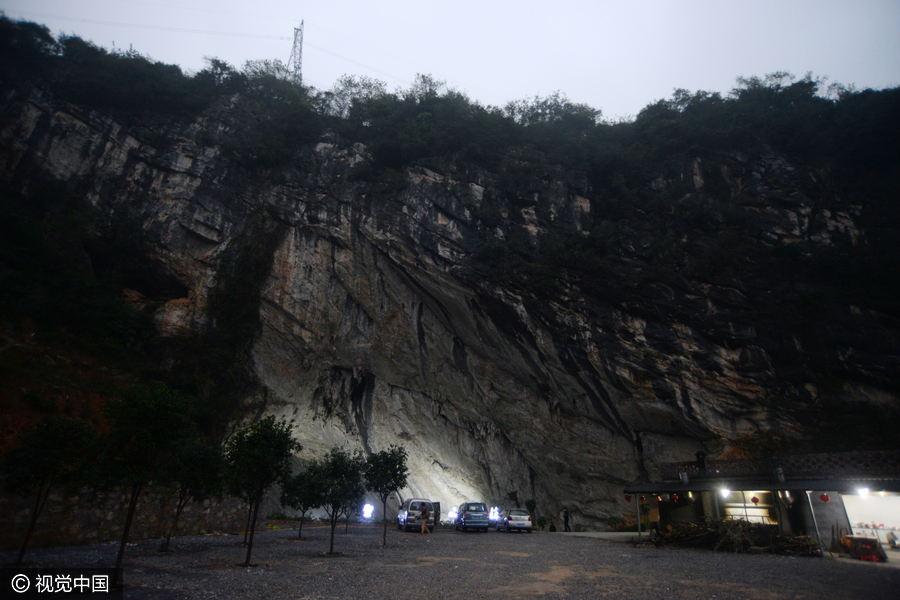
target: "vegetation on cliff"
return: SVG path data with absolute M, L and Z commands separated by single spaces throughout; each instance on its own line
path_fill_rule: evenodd
M 494 107 L 482 105 L 429 76 L 420 76 L 408 90 L 388 91 L 383 81 L 345 76 L 327 91 L 297 85 L 280 61 L 255 61 L 239 69 L 213 58 L 202 72 L 187 74 L 134 52 L 109 52 L 70 35 L 56 40 L 42 26 L 0 19 L 0 77 L 9 95 L 24 86 L 37 86 L 74 105 L 108 114 L 165 147 L 167 126 L 196 118 L 228 98 L 239 97 L 247 117 L 239 132 L 204 132 L 208 144 L 228 149 L 243 167 L 266 176 L 276 176 L 327 131 L 347 142 L 362 142 L 375 160 L 354 167 L 353 180 L 360 185 L 399 181 L 395 173 L 411 165 L 442 165 L 444 161 L 493 173 L 492 186 L 474 212 L 486 232 L 508 221 L 524 226 L 521 212 L 554 181 L 564 180 L 570 194 L 590 199 L 592 216 L 583 230 L 548 225 L 537 240 L 519 228 L 506 237 L 484 236 L 467 261 L 479 278 L 534 299 L 586 296 L 588 302 L 628 303 L 633 312 L 651 314 L 671 290 L 687 295 L 694 286 L 740 289 L 749 303 L 743 314 L 760 335 L 780 377 L 801 387 L 811 371 L 820 390 L 836 389 L 865 369 L 844 370 L 830 352 L 839 336 L 836 315 L 853 307 L 875 311 L 885 335 L 868 350 L 886 355 L 896 342 L 900 320 L 900 241 L 895 187 L 900 170 L 900 89 L 863 90 L 783 73 L 739 79 L 730 94 L 680 90 L 647 106 L 633 120 L 610 122 L 597 109 L 570 101 L 559 93 Z M 164 344 L 154 335 L 148 313 L 129 312 L 111 292 L 153 272 L 139 264 L 139 237 L 114 224 L 100 236 L 83 221 L 71 228 L 65 220 L 83 218 L 64 206 L 72 190 L 46 188 L 30 195 L 44 200 L 26 210 L 8 203 L 3 212 L 19 216 L 1 222 L 5 290 L 0 299 L 3 320 L 39 322 L 61 336 L 76 336 L 110 355 L 147 356 L 135 369 L 154 369 L 167 362 L 167 380 L 209 403 L 209 414 L 226 414 L 251 382 L 244 366 L 255 329 L 259 286 L 280 231 L 263 218 L 221 266 L 209 305 L 212 328 L 180 348 Z M 813 198 L 834 213 L 854 208 L 864 242 L 820 248 L 753 239 L 753 223 L 771 202 L 791 202 L 791 194 Z M 848 419 L 897 424 L 896 409 L 825 407 L 816 400 L 803 420 L 821 418 L 831 449 L 859 443 L 836 428 Z M 769 197 L 751 189 L 763 163 L 772 173 L 782 167 L 796 173 Z M 892 369 L 879 362 L 869 375 L 894 395 L 900 388 Z M 171 281 L 142 282 L 158 302 L 170 297 Z M 870 443 L 893 443 L 889 426 Z M 804 355 L 783 342 L 790 337 L 809 350 Z M 788 410 L 788 403 L 773 397 L 771 410 Z M 43 222 L 37 235 L 28 223 Z

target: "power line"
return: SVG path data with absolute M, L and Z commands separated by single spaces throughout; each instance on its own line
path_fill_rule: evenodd
M 341 59 L 351 63 L 395 80 L 404 84 L 409 84 L 406 80 L 365 64 L 336 53 L 316 45 L 306 42 L 306 45 L 311 47 L 319 51 Z
M 144 25 L 88 19 L 38 13 L 23 13 L 38 17 L 79 22 L 91 24 L 107 25 L 132 28 L 185 33 L 239 37 L 254 39 L 287 40 L 292 40 L 290 37 L 230 32 L 225 32 L 179 28 L 167 26 Z
M 47 18 L 93 24 L 151 30 L 194 34 L 213 35 L 254 39 L 263 39 L 285 41 L 292 40 L 296 41 L 296 28 L 294 38 L 282 36 L 201 30 L 166 26 L 144 25 L 81 18 L 22 11 L 21 15 L 26 14 L 32 17 Z M 403 84 L 408 85 L 408 81 L 402 78 L 316 45 L 306 42 L 309 47 L 384 76 Z

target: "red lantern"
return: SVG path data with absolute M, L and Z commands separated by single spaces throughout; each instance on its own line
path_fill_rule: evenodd
M 827 493 L 823 493 L 819 497 L 822 502 L 827 504 L 830 500 L 830 498 Z
M 679 498 L 680 497 L 676 494 L 672 494 L 671 497 L 671 501 L 673 502 L 677 502 Z
M 656 500 L 658 501 L 656 502 L 662 502 L 662 500 L 661 496 L 657 496 Z
M 646 497 L 645 496 L 641 496 L 640 498 L 640 502 L 643 503 L 646 501 Z
M 757 505 L 760 501 L 758 497 L 754 496 L 751 498 L 751 502 L 755 505 Z
M 632 498 L 633 497 L 629 494 L 626 494 L 625 497 L 626 501 L 630 501 Z

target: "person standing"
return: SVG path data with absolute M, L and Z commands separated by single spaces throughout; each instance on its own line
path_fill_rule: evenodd
M 566 532 L 570 532 L 569 519 L 569 513 L 567 509 L 568 508 L 564 508 L 563 516 L 564 526 L 564 531 Z
M 421 523 L 422 522 L 420 535 L 430 534 L 430 532 L 427 526 L 427 521 L 430 513 L 426 505 L 423 502 L 420 514 Z

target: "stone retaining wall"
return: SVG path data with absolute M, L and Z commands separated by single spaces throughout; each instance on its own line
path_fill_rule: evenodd
M 52 493 L 39 519 L 29 547 L 85 544 L 121 539 L 128 503 L 128 495 L 122 490 L 100 493 L 84 489 L 77 495 L 65 496 L 58 492 Z M 190 502 L 181 514 L 175 535 L 220 532 L 242 532 L 248 517 L 247 503 L 233 497 L 224 496 L 199 503 Z M 128 540 L 164 538 L 174 518 L 176 507 L 175 495 L 159 488 L 149 488 L 140 496 Z M 27 531 L 35 498 L 0 494 L 0 549 L 19 549 Z M 266 520 L 266 502 L 262 502 L 257 527 Z

